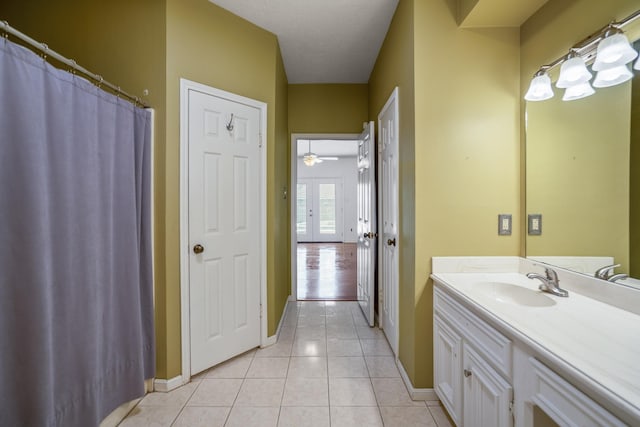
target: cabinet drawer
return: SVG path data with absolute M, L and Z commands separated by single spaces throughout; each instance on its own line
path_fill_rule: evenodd
M 557 423 L 564 426 L 579 427 L 598 427 L 603 426 L 620 427 L 627 426 L 625 424 L 543 364 L 531 356 L 530 361 L 534 377 L 532 402 L 542 410 Z
M 493 365 L 495 369 L 509 379 L 511 379 L 512 363 L 511 353 L 512 349 L 511 341 L 478 317 L 473 314 L 442 291 L 434 286 L 434 310 L 451 323 L 461 334 L 465 339 L 473 344 L 478 352 Z

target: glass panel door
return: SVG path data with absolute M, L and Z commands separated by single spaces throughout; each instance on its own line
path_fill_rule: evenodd
M 297 184 L 296 217 L 297 241 L 302 242 L 343 242 L 342 217 L 342 179 L 326 178 L 313 178 L 311 179 L 299 179 Z
M 318 183 L 319 203 L 319 234 L 324 235 L 336 235 L 336 219 L 337 215 L 336 208 L 336 183 Z
M 297 240 L 300 242 L 308 242 L 312 241 L 313 227 L 312 228 L 313 208 L 313 200 L 312 196 L 313 184 L 312 180 L 299 179 L 296 188 L 296 220 Z

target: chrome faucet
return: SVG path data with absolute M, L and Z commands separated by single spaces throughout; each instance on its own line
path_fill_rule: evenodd
M 537 279 L 542 282 L 539 287 L 540 290 L 547 292 L 560 297 L 568 297 L 568 291 L 560 288 L 559 285 L 559 280 L 555 271 L 551 268 L 545 267 L 545 276 L 537 273 L 530 273 L 526 274 L 527 278 L 532 279 Z
M 620 267 L 620 264 L 615 264 L 613 265 L 609 265 L 599 268 L 595 273 L 595 277 L 604 280 L 608 280 L 615 275 L 613 275 L 614 270 L 616 267 Z
M 628 275 L 623 273 L 618 273 L 620 274 L 615 274 L 607 278 L 607 281 L 611 282 L 615 282 L 618 280 L 626 279 L 629 277 Z

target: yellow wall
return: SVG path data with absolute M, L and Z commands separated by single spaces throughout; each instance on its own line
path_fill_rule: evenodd
M 287 82 L 276 37 L 204 0 L 142 0 L 133 2 L 63 1 L 50 2 L 31 0 L 0 4 L 0 18 L 56 50 L 132 93 L 141 95 L 144 88 L 150 92 L 146 100 L 156 109 L 155 170 L 155 285 L 157 360 L 157 378 L 171 378 L 181 373 L 179 225 L 179 78 L 185 78 L 265 102 L 268 106 L 267 136 L 267 241 L 268 333 L 274 334 L 290 290 L 289 223 L 289 202 L 282 198 L 282 189 L 288 185 L 289 170 L 287 110 Z
M 550 1 L 521 26 L 521 96 L 526 92 L 532 76 L 540 66 L 564 55 L 572 45 L 578 42 L 613 20 L 619 20 L 633 13 L 638 7 L 638 0 L 612 0 L 604 2 L 593 0 L 576 0 L 569 2 Z M 536 247 L 537 241 L 530 237 L 526 239 L 528 254 L 531 247 L 538 252 Z M 575 240 L 581 244 L 575 247 L 575 252 L 579 254 L 584 252 L 585 243 L 580 239 Z M 548 225 L 543 216 L 543 235 Z M 573 101 L 574 108 L 578 108 L 582 101 Z M 600 91 L 613 92 L 619 88 L 611 88 Z M 556 89 L 556 97 L 561 96 L 562 92 Z M 567 253 L 574 251 L 574 248 L 565 248 Z M 523 124 L 523 145 L 526 140 L 524 133 L 524 121 Z M 523 162 L 522 168 L 524 176 L 525 167 Z M 525 110 L 523 101 L 522 115 Z M 594 169 L 600 166 L 594 163 Z M 526 230 L 522 229 L 523 237 Z M 557 70 L 552 74 L 557 76 Z M 536 207 L 531 206 L 528 211 Z M 587 210 L 583 215 L 589 214 Z M 626 168 L 628 164 L 621 167 Z
M 640 277 L 640 73 L 636 71 L 636 74 L 633 80 L 631 99 L 631 131 L 630 164 L 631 168 L 630 172 L 629 209 L 629 275 L 636 278 Z M 640 46 L 640 42 L 637 42 L 636 47 Z
M 415 386 L 432 387 L 432 282 L 428 279 L 431 272 L 429 260 L 434 256 L 469 255 L 519 255 L 519 224 L 514 220 L 512 236 L 499 236 L 497 232 L 497 216 L 502 213 L 512 214 L 514 219 L 520 218 L 519 121 L 519 28 L 485 29 L 462 29 L 457 27 L 455 17 L 445 1 L 433 2 L 416 2 L 415 16 L 416 136 L 416 195 L 416 249 L 415 297 L 416 301 L 416 365 Z
M 363 122 L 367 121 L 368 103 L 368 86 L 364 84 L 291 84 L 288 89 L 289 103 L 288 111 L 289 117 L 289 129 L 291 133 L 361 133 Z
M 370 81 L 370 115 L 375 117 L 394 84 L 400 85 L 400 185 L 401 189 L 400 256 L 400 359 L 415 387 L 433 387 L 432 330 L 432 284 L 429 278 L 432 256 L 469 255 L 519 255 L 519 223 L 514 221 L 513 236 L 497 236 L 497 214 L 510 212 L 515 220 L 520 216 L 519 156 L 519 32 L 517 28 L 470 30 L 457 27 L 455 1 L 417 2 L 401 0 L 395 17 Z
M 269 298 L 268 317 L 268 332 L 271 336 L 275 333 L 286 303 L 291 291 L 291 268 L 290 261 L 291 246 L 290 233 L 291 229 L 290 198 L 291 191 L 289 187 L 290 167 L 290 147 L 288 127 L 288 83 L 279 47 L 276 45 L 276 91 L 275 125 L 274 182 L 273 192 L 274 196 L 273 206 L 274 241 L 270 253 L 272 260 L 268 264 L 273 266 L 273 274 L 269 288 L 273 295 Z M 287 192 L 287 199 L 284 198 L 283 191 Z
M 631 277 L 640 278 L 640 72 L 636 71 L 632 86 L 631 132 L 630 145 L 630 220 L 630 227 L 629 232 L 630 246 L 629 251 L 630 263 L 629 274 Z M 636 43 L 636 47 L 640 46 L 640 43 Z
M 289 237 L 288 204 L 282 197 L 282 185 L 286 185 L 288 158 L 281 156 L 287 152 L 287 141 L 281 136 L 287 121 L 283 116 L 286 107 L 278 105 L 277 101 L 286 102 L 286 81 L 280 60 L 277 39 L 274 35 L 204 0 L 167 0 L 167 124 L 165 200 L 166 212 L 166 232 L 156 237 L 164 241 L 165 257 L 165 282 L 158 284 L 158 291 L 167 295 L 163 305 L 157 307 L 159 317 L 166 319 L 166 330 L 159 330 L 159 334 L 166 336 L 166 378 L 174 377 L 181 372 L 179 257 L 179 79 L 184 78 L 267 103 L 267 281 L 268 329 L 272 334 L 276 329 L 289 288 L 290 257 L 280 253 L 288 248 Z
M 104 2 L 95 0 L 79 2 L 71 0 L 48 1 L 36 0 L 0 2 L 0 19 L 6 20 L 14 27 L 39 41 L 47 43 L 50 48 L 69 58 L 76 60 L 78 64 L 114 83 L 133 95 L 141 96 L 145 88 L 150 94 L 144 98 L 155 110 L 154 171 L 154 232 L 156 237 L 155 256 L 156 262 L 155 277 L 156 283 L 164 283 L 164 246 L 157 237 L 164 235 L 165 219 L 164 189 L 165 175 L 165 149 L 166 79 L 166 12 L 165 1 L 152 0 Z M 166 327 L 166 319 L 156 314 L 158 378 L 163 378 L 166 371 L 166 340 L 163 332 Z M 165 294 L 156 290 L 156 306 L 165 304 Z
M 414 41 L 413 0 L 400 0 L 369 81 L 369 118 L 377 124 L 377 117 L 395 87 L 398 86 L 399 114 L 399 214 L 400 218 L 398 235 L 399 267 L 399 357 L 409 376 L 415 384 L 415 363 L 416 363 L 414 282 L 415 258 L 415 161 L 414 157 L 415 149 L 414 127 L 415 123 L 414 92 Z

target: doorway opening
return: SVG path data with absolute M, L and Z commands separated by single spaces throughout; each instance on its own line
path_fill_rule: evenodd
M 357 160 L 359 134 L 293 134 L 292 139 L 292 180 L 291 187 L 293 191 L 292 216 L 292 298 L 298 300 L 357 301 L 356 259 L 357 249 L 357 207 L 356 202 L 358 169 Z

